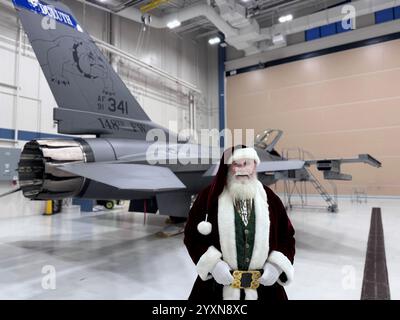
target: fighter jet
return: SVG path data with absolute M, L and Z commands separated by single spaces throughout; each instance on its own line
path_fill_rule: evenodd
M 46 200 L 70 198 L 130 200 L 130 210 L 151 212 L 174 217 L 187 217 L 193 196 L 210 183 L 218 168 L 218 163 L 223 150 L 185 141 L 179 141 L 177 135 L 152 121 L 141 107 L 91 38 L 83 29 L 67 6 L 59 2 L 47 0 L 13 0 L 14 6 L 38 60 L 58 106 L 54 111 L 54 119 L 58 124 L 58 133 L 65 135 L 95 135 L 94 139 L 77 137 L 31 141 L 25 144 L 18 165 L 19 184 L 24 196 L 33 200 Z M 367 153 L 354 159 L 290 160 L 283 158 L 274 148 L 282 134 L 282 131 L 268 130 L 256 139 L 255 148 L 261 160 L 258 170 L 260 181 L 267 185 L 286 178 L 305 179 L 307 166 L 316 165 L 318 169 L 323 171 L 326 179 L 350 180 L 352 176 L 341 174 L 340 164 L 351 162 L 363 162 L 379 168 L 382 164 Z M 155 131 L 157 138 L 164 137 L 164 142 L 149 138 Z

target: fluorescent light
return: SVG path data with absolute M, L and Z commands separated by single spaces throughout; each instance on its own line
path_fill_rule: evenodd
M 220 43 L 221 39 L 218 37 L 213 37 L 215 38 L 210 38 L 208 42 L 209 42 L 210 45 L 212 45 Z
M 282 16 L 279 18 L 279 22 L 282 23 L 287 22 L 293 20 L 293 15 L 291 14 L 287 14 L 289 15 Z
M 181 22 L 175 19 L 176 20 L 173 20 L 167 23 L 167 27 L 170 29 L 176 28 L 177 27 L 181 25 Z
M 272 39 L 272 41 L 274 44 L 283 43 L 284 41 L 285 40 L 283 35 L 281 34 L 276 34 L 278 35 L 274 35 Z
M 273 45 L 278 46 L 285 46 L 286 44 L 286 37 L 282 34 L 276 34 L 272 37 L 272 41 Z

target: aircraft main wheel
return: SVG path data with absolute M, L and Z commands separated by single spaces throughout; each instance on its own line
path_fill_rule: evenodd
M 114 208 L 114 202 L 112 201 L 107 201 L 105 205 L 106 208 L 110 210 Z

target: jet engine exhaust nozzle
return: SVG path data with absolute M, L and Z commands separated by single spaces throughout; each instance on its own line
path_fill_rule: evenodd
M 61 199 L 76 196 L 82 188 L 85 178 L 68 173 L 60 170 L 58 166 L 66 163 L 77 162 L 90 162 L 90 148 L 78 139 L 64 140 L 56 139 L 58 140 L 34 140 L 29 142 L 24 146 L 18 166 L 19 183 L 25 197 L 35 200 L 40 200 Z

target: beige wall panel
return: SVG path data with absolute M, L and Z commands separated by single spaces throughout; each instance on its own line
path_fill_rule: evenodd
M 321 76 L 320 71 L 320 66 L 318 58 L 315 58 L 315 60 L 308 59 L 276 66 L 269 68 L 263 70 L 267 70 L 268 78 L 270 80 L 268 89 L 271 90 L 278 89 L 284 87 L 288 87 L 302 85 L 305 83 L 310 83 L 320 81 Z
M 400 67 L 400 58 L 399 60 L 400 54 L 400 40 L 395 40 L 397 41 L 391 41 L 383 44 L 383 61 L 384 67 L 385 69 L 390 68 L 396 68 Z
M 328 158 L 355 157 L 361 153 L 369 153 L 382 162 L 383 168 L 377 169 L 363 164 L 357 165 L 343 165 L 343 172 L 353 174 L 353 182 L 337 182 L 339 194 L 351 194 L 355 188 L 365 188 L 368 194 L 400 196 L 400 107 L 400 40 L 383 43 L 294 62 L 227 78 L 227 122 L 229 128 L 252 129 L 257 133 L 267 128 L 276 128 L 284 130 L 284 134 L 276 149 L 280 152 L 285 148 L 300 147 L 309 151 L 317 158 Z M 328 188 L 330 183 L 323 182 Z
M 268 82 L 269 78 L 267 75 L 267 69 L 256 71 L 254 76 L 249 73 L 244 73 L 233 77 L 236 79 L 235 82 L 228 81 L 226 90 L 231 92 L 232 96 L 244 95 L 249 94 L 256 92 L 264 91 L 269 86 Z
M 269 96 L 268 92 L 254 93 L 256 94 L 247 95 L 235 96 L 229 99 L 229 103 L 227 104 L 227 108 L 229 111 L 229 116 L 232 120 L 237 118 L 238 119 L 251 115 L 263 113 L 265 112 L 265 105 L 269 105 Z
M 344 51 L 329 55 L 319 57 L 320 61 L 321 80 L 325 80 L 346 77 L 381 70 L 383 66 L 383 54 L 384 48 L 380 45 L 371 45 L 366 51 L 364 48 L 360 48 Z
M 322 92 L 318 85 L 308 85 L 306 86 L 300 86 L 290 87 L 279 89 L 271 90 L 270 95 L 270 103 L 272 103 L 268 106 L 270 112 L 281 112 L 301 109 L 315 107 L 320 106 L 323 102 Z
M 387 100 L 379 100 L 359 103 L 345 104 L 324 108 L 301 110 L 295 110 L 288 112 L 284 112 L 273 114 L 266 111 L 258 111 L 258 107 L 240 108 L 240 114 L 235 110 L 232 116 L 233 120 L 237 115 L 246 126 L 250 126 L 258 119 L 267 119 L 273 117 L 275 126 L 284 126 L 286 135 L 298 132 L 307 133 L 313 133 L 343 131 L 349 131 L 397 126 L 400 126 L 400 97 L 396 98 L 391 98 Z M 248 99 L 249 105 L 253 104 L 252 99 Z M 308 124 L 311 119 L 313 121 L 313 125 Z M 257 109 L 258 115 L 253 114 Z
M 400 96 L 393 99 L 391 98 L 387 100 L 375 100 L 352 104 L 346 104 L 320 110 L 315 110 L 323 113 L 325 131 L 355 130 L 360 129 L 368 129 L 385 127 L 390 126 L 396 126 L 400 125 Z M 305 112 L 310 116 L 314 111 L 312 110 Z
M 352 157 L 361 153 L 369 153 L 375 157 L 392 155 L 400 155 L 400 143 L 396 143 L 400 138 L 400 126 L 394 127 L 386 127 L 372 130 L 367 128 L 363 130 L 339 132 L 337 131 L 323 131 L 308 133 L 301 126 L 314 128 L 323 127 L 324 122 L 320 121 L 315 117 L 315 118 L 301 124 L 295 124 L 297 120 L 296 118 L 289 119 L 294 126 L 288 125 L 288 120 L 283 117 L 265 117 L 264 121 L 258 117 L 243 119 L 243 127 L 238 123 L 234 126 L 229 128 L 254 129 L 257 134 L 267 128 L 279 128 L 285 132 L 277 147 L 278 151 L 287 148 L 300 147 L 310 152 L 316 157 Z M 252 125 L 255 121 L 259 122 L 257 126 Z M 298 131 L 293 130 L 297 125 Z
M 387 156 L 400 155 L 400 143 L 396 143 L 400 138 L 400 127 L 395 128 L 388 128 L 376 130 L 369 130 L 350 132 L 338 132 L 307 134 L 301 134 L 301 133 L 286 135 L 285 147 L 289 147 L 299 146 L 311 152 L 316 156 L 321 157 L 323 156 L 330 157 L 338 156 L 343 157 L 347 157 L 361 153 L 369 153 L 374 156 Z

